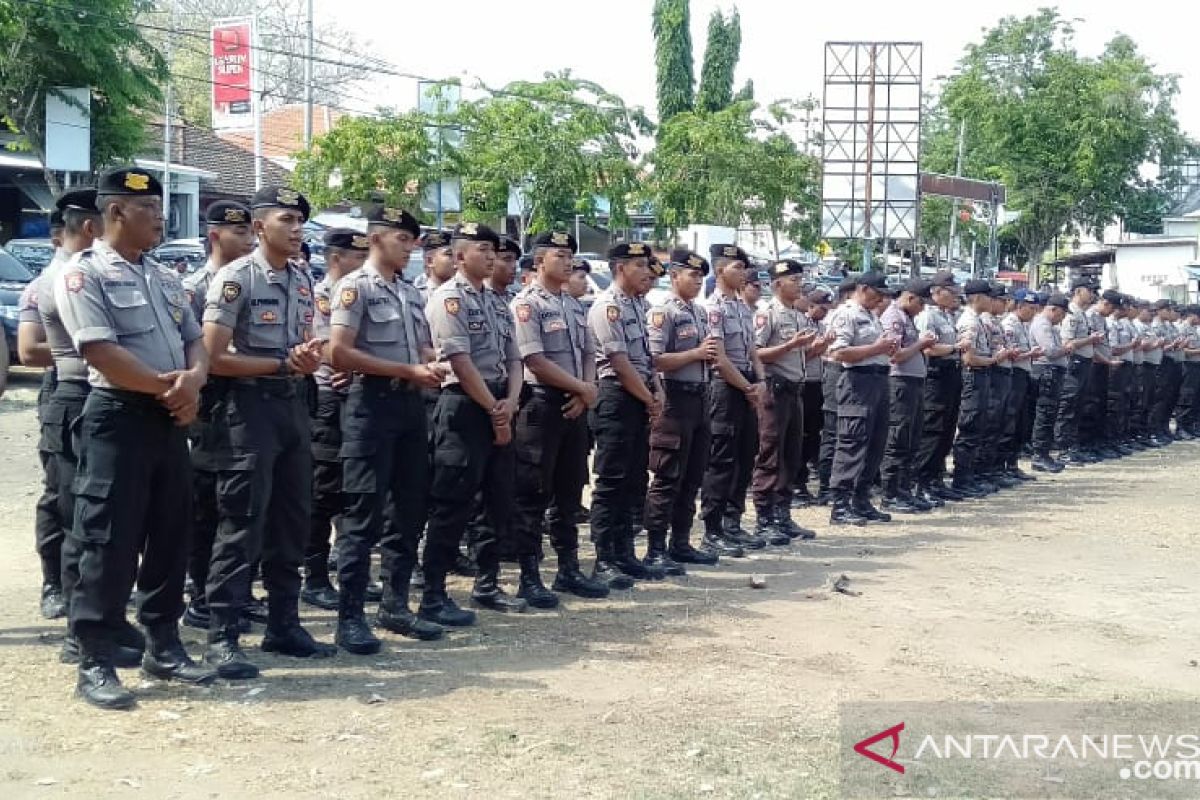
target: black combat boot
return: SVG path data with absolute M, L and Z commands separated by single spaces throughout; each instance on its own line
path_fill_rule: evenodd
M 479 573 L 479 566 L 469 553 L 463 553 L 461 550 L 457 552 L 451 572 L 456 575 L 463 577 L 476 577 Z
M 774 518 L 777 528 L 790 539 L 810 540 L 816 537 L 816 532 L 795 523 L 791 516 L 791 508 L 787 501 L 776 504 L 774 508 Z
M 111 645 L 108 641 L 88 640 L 82 643 L 76 690 L 76 694 L 90 704 L 106 710 L 124 710 L 136 706 L 136 697 L 121 684 L 111 658 Z
M 746 557 L 744 548 L 728 539 L 724 530 L 721 525 L 719 518 L 713 518 L 704 521 L 705 531 L 702 541 L 702 547 L 722 557 L 741 558 Z
M 42 587 L 40 603 L 40 612 L 44 619 L 54 619 L 64 617 L 66 613 L 66 604 L 61 585 L 53 582 L 47 582 Z
M 523 599 L 508 594 L 499 584 L 500 558 L 479 557 L 478 572 L 471 595 L 472 602 L 484 608 L 503 613 L 520 613 L 526 610 L 528 603 Z
M 616 569 L 623 574 L 635 580 L 646 580 L 657 581 L 665 578 L 665 573 L 661 568 L 653 566 L 637 557 L 634 542 L 634 535 L 631 529 L 626 530 L 617 534 L 618 540 L 614 546 L 615 555 L 611 562 Z
M 326 610 L 339 609 L 339 594 L 332 587 L 328 570 L 328 559 L 323 555 L 307 556 L 305 562 L 306 573 L 304 586 L 300 596 L 302 601 L 309 605 Z
M 154 625 L 147 628 L 148 638 L 148 646 L 142 661 L 142 671 L 152 677 L 165 680 L 177 680 L 187 684 L 206 686 L 211 684 L 219 676 L 216 670 L 196 663 L 189 655 L 179 639 L 178 625 L 172 622 Z
M 147 641 L 138 628 L 123 619 L 109 645 L 109 653 L 112 664 L 118 669 L 137 668 L 141 664 Z M 80 643 L 68 629 L 64 639 L 59 659 L 62 663 L 79 664 L 81 659 Z
M 767 547 L 767 539 L 750 533 L 741 526 L 741 514 L 735 510 L 726 511 L 722 518 L 722 529 L 727 541 L 749 550 L 758 550 Z
M 648 567 L 660 569 L 666 576 L 681 576 L 686 575 L 686 571 L 682 564 L 673 559 L 668 551 L 666 542 L 667 538 L 665 533 L 647 533 L 648 545 L 647 554 L 644 562 Z
M 911 501 L 897 493 L 891 494 L 885 496 L 881 504 L 882 508 L 890 512 L 908 514 L 913 514 L 918 513 L 918 509 Z
M 610 594 L 610 585 L 607 581 L 593 579 L 584 574 L 580 568 L 577 549 L 557 549 L 558 561 L 558 568 L 552 587 L 554 591 L 572 594 L 587 599 L 602 599 Z M 629 588 L 632 584 L 631 580 L 628 585 L 622 588 Z
M 413 566 L 397 565 L 383 589 L 383 594 L 376 618 L 377 626 L 406 637 L 424 641 L 436 640 L 443 636 L 444 630 L 442 626 L 422 619 L 409 609 L 408 594 Z
M 418 610 L 418 615 L 425 620 L 449 627 L 467 627 L 475 624 L 476 616 L 473 611 L 460 608 L 445 590 L 445 572 L 435 572 L 426 566 L 424 573 L 425 581 L 421 603 Z
M 778 527 L 773 507 L 765 506 L 756 506 L 756 522 L 753 536 L 772 546 L 782 546 L 790 544 L 791 539 Z
M 526 602 L 529 606 L 540 609 L 551 609 L 560 605 L 558 596 L 545 587 L 541 577 L 539 560 L 536 553 L 526 554 L 518 557 L 520 572 L 519 587 L 517 596 Z
M 690 544 L 690 530 L 683 531 L 672 531 L 670 544 L 668 552 L 669 557 L 678 564 L 716 565 L 719 561 L 719 554 L 706 545 L 696 548 Z
M 257 678 L 260 670 L 251 663 L 239 643 L 240 632 L 236 613 L 213 612 L 212 624 L 208 634 L 208 647 L 203 658 L 203 662 L 216 670 L 219 677 L 226 680 L 247 680 Z
M 608 586 L 610 590 L 623 590 L 632 588 L 635 581 L 632 577 L 616 567 L 617 554 L 609 536 L 599 532 L 593 532 L 596 551 L 596 559 L 591 578 Z
M 867 518 L 859 514 L 853 507 L 848 497 L 838 495 L 833 497 L 830 515 L 830 523 L 834 525 L 844 525 L 865 526 L 868 522 Z
M 338 613 L 338 618 L 335 635 L 335 644 L 350 653 L 358 655 L 372 655 L 380 651 L 383 642 L 372 633 L 364 612 L 364 597 L 360 591 L 352 590 L 344 584 L 340 587 Z
M 299 596 L 271 594 L 268 598 L 268 623 L 261 646 L 262 651 L 299 658 L 327 658 L 336 655 L 337 650 L 336 646 L 316 641 L 300 624 L 298 610 Z
M 880 511 L 873 506 L 868 495 L 858 496 L 853 498 L 851 504 L 854 511 L 860 516 L 865 518 L 870 521 L 879 522 L 889 522 L 893 519 L 890 514 Z

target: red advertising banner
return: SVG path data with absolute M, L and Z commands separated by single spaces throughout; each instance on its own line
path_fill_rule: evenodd
M 214 129 L 244 128 L 253 124 L 253 65 L 252 49 L 254 38 L 253 18 L 217 20 L 212 29 L 212 116 Z

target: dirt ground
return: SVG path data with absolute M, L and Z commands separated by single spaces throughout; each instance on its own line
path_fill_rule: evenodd
M 506 617 L 482 611 L 479 625 L 428 645 L 385 634 L 385 650 L 377 657 L 298 663 L 258 652 L 258 630 L 245 643 L 264 673 L 258 681 L 198 690 L 147 682 L 134 670 L 122 675 L 139 692 L 140 708 L 130 713 L 99 712 L 71 698 L 75 671 L 57 660 L 63 625 L 39 618 L 32 518 L 38 486 L 34 378 L 17 375 L 0 408 L 0 714 L 0 793 L 6 798 L 381 798 L 525 798 L 828 797 L 838 795 L 838 703 L 849 700 L 1036 699 L 1194 699 L 1200 675 L 1197 496 L 1200 442 L 1050 477 L 986 500 L 869 529 L 830 529 L 825 509 L 796 512 L 797 520 L 818 530 L 818 539 L 595 602 L 567 599 L 562 610 Z M 332 639 L 333 614 L 306 609 L 303 614 L 318 637 Z M 859 597 L 830 591 L 831 581 L 844 573 Z M 185 627 L 185 642 L 198 653 L 202 634 Z M 748 586 L 754 573 L 766 575 L 766 589 Z

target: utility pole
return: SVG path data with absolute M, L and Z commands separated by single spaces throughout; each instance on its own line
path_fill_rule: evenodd
M 949 258 L 952 268 L 957 249 L 957 222 L 958 216 L 957 199 L 956 197 L 951 210 L 949 241 Z M 955 177 L 961 177 L 965 134 L 965 118 L 960 124 L 960 129 L 958 139 Z
M 873 268 L 872 194 L 873 172 L 876 76 L 877 45 L 873 43 L 869 47 L 870 57 L 870 68 L 868 90 L 868 106 L 866 140 L 866 156 L 864 210 L 864 236 L 862 269 L 865 273 Z
M 314 106 L 313 102 L 314 58 L 314 0 L 308 0 L 307 5 L 306 36 L 307 36 L 305 70 L 305 109 L 303 138 L 305 149 L 310 149 L 312 143 Z
M 171 0 L 169 11 L 169 19 L 166 52 L 166 61 L 168 72 L 165 96 L 162 183 L 162 210 L 164 217 L 164 234 L 169 238 L 170 233 L 171 189 L 171 165 L 173 82 L 169 73 L 172 65 L 176 6 L 176 0 Z

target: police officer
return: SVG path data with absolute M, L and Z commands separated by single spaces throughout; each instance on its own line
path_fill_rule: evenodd
M 614 588 L 634 580 L 661 579 L 668 570 L 679 575 L 680 566 L 667 558 L 661 567 L 644 564 L 634 553 L 632 522 L 648 460 L 648 424 L 662 412 L 661 400 L 647 339 L 646 314 L 642 300 L 649 278 L 649 249 L 641 246 L 634 251 L 616 249 L 610 262 L 614 282 L 596 298 L 588 314 L 588 324 L 594 340 L 597 377 L 600 383 L 598 400 L 590 419 L 596 446 L 594 460 L 595 478 L 592 492 L 591 529 L 598 556 L 592 577 Z M 564 242 L 574 250 L 573 238 L 561 233 Z
M 881 468 L 881 479 L 884 497 L 884 510 L 902 513 L 915 513 L 932 510 L 933 505 L 912 493 L 913 471 L 916 459 L 923 416 L 924 384 L 927 372 L 926 353 L 939 341 L 933 331 L 919 332 L 914 321 L 915 317 L 923 311 L 926 301 L 931 299 L 931 282 L 914 278 L 903 285 L 899 295 L 880 316 L 880 323 L 884 331 L 899 343 L 889 368 L 888 432 Z
M 424 273 L 414 280 L 413 286 L 419 290 L 426 302 L 434 289 L 453 278 L 456 269 L 451 247 L 451 235 L 449 231 L 430 230 L 421 237 L 420 242 L 424 259 Z
M 993 350 L 993 342 L 980 316 L 991 309 L 991 287 L 985 280 L 966 281 L 964 288 L 967 304 L 957 322 L 960 348 L 963 355 L 962 397 L 958 423 L 958 431 L 953 447 L 955 469 L 952 485 L 959 493 L 967 497 L 978 498 L 995 491 L 997 487 L 980 479 L 978 469 L 985 464 L 983 451 L 988 433 L 987 416 L 990 400 L 990 370 L 996 363 L 996 354 Z
M 705 400 L 711 366 L 718 354 L 717 338 L 707 329 L 707 315 L 696 301 L 709 265 L 702 256 L 680 248 L 670 253 L 668 264 L 672 293 L 665 303 L 652 309 L 648 318 L 650 351 L 663 388 L 663 412 L 651 422 L 649 441 L 649 466 L 654 476 L 648 489 L 644 520 L 650 545 L 647 561 L 661 567 L 664 561 L 656 556 L 669 535 L 668 556 L 676 564 L 716 565 L 722 552 L 734 556 L 745 555 L 741 548 L 729 548 L 719 540 L 692 547 L 690 536 L 696 500 L 708 460 L 711 433 Z
M 1057 473 L 1063 471 L 1064 466 L 1052 457 L 1051 451 L 1055 443 L 1055 431 L 1063 382 L 1069 363 L 1069 352 L 1061 341 L 1060 325 L 1069 307 L 1069 302 L 1065 295 L 1055 292 L 1047 298 L 1043 308 L 1031 322 L 1029 332 L 1031 344 L 1040 354 L 1033 357 L 1031 379 L 1035 386 L 1035 417 L 1032 435 L 1033 456 L 1032 469 L 1040 472 Z
M 764 401 L 758 409 L 759 444 L 752 477 L 752 487 L 757 519 L 755 535 L 774 545 L 783 545 L 797 537 L 814 538 L 815 532 L 797 526 L 791 518 L 791 486 L 800 466 L 803 429 L 802 389 L 805 377 L 805 348 L 815 340 L 817 332 L 795 307 L 801 296 L 800 278 L 803 274 L 803 264 L 789 259 L 777 262 L 770 268 L 773 296 L 766 309 L 755 314 L 755 344 L 766 375 Z
M 1060 335 L 1064 346 L 1070 354 L 1069 366 L 1064 376 L 1055 431 L 1056 444 L 1062 462 L 1072 467 L 1097 461 L 1081 447 L 1079 428 L 1081 411 L 1087 395 L 1095 349 L 1104 334 L 1090 328 L 1085 311 L 1091 306 L 1097 286 L 1090 277 L 1073 280 L 1071 286 L 1072 294 L 1069 308 L 1060 326 Z
M 580 570 L 576 519 L 587 469 L 587 410 L 596 404 L 595 356 L 584 308 L 568 288 L 572 274 L 577 274 L 572 261 L 571 237 L 551 232 L 535 238 L 532 255 L 537 272 L 535 280 L 520 292 L 510 305 L 527 388 L 516 422 L 515 443 L 517 466 L 514 544 L 521 574 L 519 595 L 536 608 L 554 608 L 559 599 L 542 584 L 539 563 L 543 523 L 558 558 L 558 569 L 552 588 L 586 598 L 601 598 L 609 595 L 608 583 L 590 578 Z
M 805 301 L 808 324 L 816 333 L 814 340 L 805 350 L 805 377 L 802 398 L 803 433 L 799 465 L 794 485 L 792 508 L 806 507 L 814 503 L 816 499 L 809 489 L 810 473 L 819 475 L 819 466 L 823 417 L 823 396 L 822 389 L 825 361 L 823 357 L 828 345 L 826 318 L 830 310 L 832 299 L 830 292 L 825 287 L 815 286 L 806 293 Z
M 73 522 L 73 484 L 77 462 L 69 430 L 80 414 L 88 389 L 86 364 L 80 358 L 58 314 L 54 298 L 54 282 L 72 256 L 90 247 L 103 228 L 92 188 L 66 192 L 57 199 L 52 214 L 60 230 L 60 242 L 50 263 L 22 292 L 18 313 L 18 354 L 24 367 L 47 367 L 37 401 L 40 432 L 38 449 L 43 471 L 43 490 L 35 510 L 35 543 L 42 569 L 41 612 L 46 620 L 66 616 L 69 586 L 73 581 L 76 560 L 68 554 L 72 547 L 65 537 Z M 78 654 L 73 639 L 63 645 L 71 661 Z
M 818 465 L 818 478 L 819 484 L 816 503 L 823 506 L 831 503 L 832 497 L 829 485 L 837 442 L 837 387 L 842 367 L 829 350 L 835 336 L 834 325 L 840 314 L 847 313 L 849 301 L 857 286 L 857 278 L 847 277 L 838 285 L 837 298 L 838 304 L 827 317 L 826 348 L 823 357 L 822 411 L 823 419 Z
M 923 395 L 923 415 L 914 469 L 917 486 L 915 495 L 937 508 L 947 501 L 964 500 L 965 496 L 945 484 L 946 459 L 951 451 L 957 427 L 962 394 L 962 374 L 959 343 L 955 316 L 960 306 L 960 289 L 951 271 L 940 271 L 930 279 L 932 303 L 927 302 L 914 321 L 920 333 L 932 332 L 938 341 L 927 351 L 927 372 Z
M 329 351 L 333 369 L 354 375 L 345 406 L 340 453 L 345 507 L 337 548 L 339 596 L 336 644 L 351 653 L 365 655 L 377 653 L 382 645 L 367 623 L 364 610 L 372 547 L 380 542 L 387 581 L 378 617 L 379 626 L 416 638 L 431 639 L 442 635 L 440 626 L 415 621 L 407 603 L 409 580 L 416 561 L 428 481 L 428 461 L 423 457 L 428 440 L 424 406 L 418 389 L 440 385 L 444 369 L 428 364 L 433 358 L 432 343 L 419 292 L 402 277 L 421 230 L 418 221 L 404 210 L 374 204 L 366 213 L 369 256 L 362 267 L 339 280 L 333 291 Z
M 344 505 L 342 464 L 339 456 L 343 439 L 341 425 L 352 375 L 345 371 L 333 371 L 327 347 L 320 366 L 314 375 L 317 388 L 317 401 L 311 423 L 313 470 L 312 510 L 310 532 L 304 558 L 305 578 L 301 594 L 301 602 L 327 610 L 338 609 L 339 596 L 330 583 L 329 571 L 331 527 L 341 528 Z M 369 252 L 369 238 L 367 234 L 348 228 L 329 228 L 323 235 L 326 274 L 314 287 L 315 307 L 312 335 L 324 342 L 330 342 L 332 309 L 338 283 L 347 275 L 361 268 Z
M 765 541 L 744 531 L 740 525 L 746 488 L 750 480 L 758 439 L 756 411 L 763 401 L 765 393 L 764 374 L 754 346 L 753 313 L 739 295 L 746 283 L 750 260 L 744 251 L 734 245 L 716 244 L 709 249 L 717 284 L 707 303 L 709 332 L 720 341 L 716 370 L 709 388 L 708 406 L 712 433 L 709 459 L 702 486 L 701 517 L 704 523 L 706 541 L 721 541 L 734 547 L 763 549 Z
M 214 428 L 212 418 L 223 387 L 219 381 L 208 381 L 201 391 L 198 413 L 188 431 L 193 472 L 193 524 L 188 569 L 191 597 L 183 617 L 184 624 L 206 630 L 210 627 L 211 620 L 205 593 L 213 543 L 218 523 L 216 485 L 219 454 L 224 444 L 219 427 Z M 221 268 L 253 251 L 254 241 L 249 207 L 231 201 L 219 201 L 210 205 L 206 212 L 206 245 L 209 255 L 206 265 L 182 279 L 187 298 L 197 321 L 201 320 L 212 278 Z M 249 619 L 243 619 L 240 624 L 243 630 L 249 630 Z
M 1183 370 L 1180 398 L 1177 408 L 1177 430 L 1186 436 L 1194 438 L 1200 437 L 1200 309 L 1196 306 L 1189 306 L 1181 309 L 1181 334 L 1184 339 L 1181 351 L 1184 355 Z
M 575 257 L 571 262 L 571 273 L 565 289 L 575 300 L 580 300 L 589 293 L 590 288 L 588 279 L 592 270 L 590 262 L 584 259 Z
M 1012 411 L 1010 400 L 1014 351 L 1008 347 L 999 318 L 1004 312 L 1009 291 L 1005 285 L 993 282 L 990 286 L 988 308 L 980 314 L 980 319 L 989 336 L 994 362 L 988 371 L 989 386 L 986 419 L 985 447 L 981 450 L 974 468 L 983 486 L 990 484 L 998 488 L 1012 488 L 1020 482 L 1005 476 L 1001 470 L 1001 453 L 999 445 L 1002 440 L 1007 417 Z
M 1099 296 L 1094 296 L 1094 303 L 1084 311 L 1090 332 L 1102 334 L 1100 340 L 1095 344 L 1087 392 L 1081 405 L 1080 436 L 1081 447 L 1090 455 L 1099 460 L 1117 457 L 1119 454 L 1107 448 L 1104 439 L 1110 365 L 1113 360 L 1108 343 L 1109 337 L 1108 322 L 1115 305 Z M 1120 296 L 1110 290 L 1110 297 Z
M 1144 432 L 1142 426 L 1144 415 L 1144 380 L 1145 346 L 1138 320 L 1142 306 L 1142 301 L 1130 295 L 1123 295 L 1124 313 L 1121 323 L 1125 330 L 1124 337 L 1132 344 L 1126 359 L 1129 363 L 1126 402 L 1127 412 L 1121 426 L 1124 444 L 1136 453 L 1147 448 L 1143 442 Z
M 78 551 L 78 579 L 71 591 L 70 625 L 82 648 L 77 691 L 87 702 L 102 708 L 131 708 L 136 697 L 121 685 L 114 670 L 113 651 L 135 577 L 140 590 L 138 617 L 149 635 L 143 668 L 149 675 L 208 685 L 217 675 L 191 660 L 179 639 L 190 514 L 190 468 L 185 427 L 195 416 L 208 365 L 198 326 L 177 275 L 143 254 L 157 243 L 163 230 L 162 187 L 147 171 L 125 168 L 106 173 L 100 180 L 96 204 L 105 217 L 105 236 L 63 269 L 54 286 L 55 303 L 64 325 L 89 368 L 88 379 L 92 386 L 79 421 L 79 452 L 74 523 L 70 534 Z
M 889 296 L 885 277 L 879 272 L 867 272 L 859 277 L 853 296 L 831 326 L 835 337 L 828 351 L 843 365 L 837 388 L 838 425 L 836 446 L 830 486 L 833 496 L 830 523 L 863 525 L 870 521 L 889 521 L 891 516 L 871 506 L 869 495 L 870 484 L 880 464 L 887 437 L 888 415 L 887 377 L 889 370 L 889 359 L 899 350 L 899 340 L 886 332 L 873 312 Z
M 519 353 L 511 331 L 506 331 L 486 297 L 484 281 L 492 272 L 499 236 L 484 224 L 462 223 L 452 234 L 452 251 L 458 274 L 432 292 L 426 307 L 434 349 L 446 372 L 434 416 L 433 466 L 427 539 L 423 556 L 424 588 L 419 614 L 428 621 L 450 626 L 474 625 L 475 613 L 459 608 L 445 590 L 445 576 L 453 567 L 459 543 L 476 506 L 470 499 L 482 491 L 481 508 L 487 516 L 487 528 L 497 540 L 476 542 L 479 571 L 472 597 L 497 610 L 522 611 L 526 601 L 507 596 L 496 582 L 499 566 L 499 545 L 509 542 L 515 460 L 512 445 L 512 421 L 518 407 L 522 384 Z
M 1107 362 L 1104 366 L 1107 371 L 1105 376 L 1106 394 L 1101 400 L 1105 408 L 1103 424 L 1099 429 L 1103 445 L 1115 456 L 1132 455 L 1135 451 L 1124 443 L 1129 409 L 1128 403 L 1133 365 L 1131 358 L 1133 347 L 1132 330 L 1128 327 L 1124 318 L 1126 306 L 1124 295 L 1114 290 L 1105 290 L 1101 296 L 1099 313 L 1105 317 Z
M 1040 310 L 1041 299 L 1035 291 L 1022 288 L 1014 293 L 1011 309 L 1000 320 L 1005 346 L 1012 353 L 1009 396 L 1010 408 L 1006 414 L 999 446 L 1001 474 L 1017 481 L 1028 481 L 1034 478 L 1019 468 L 1019 458 L 1026 441 L 1026 431 L 1031 423 L 1028 419 L 1034 404 L 1035 392 L 1032 381 L 1033 360 L 1043 354 L 1031 341 L 1029 325 Z
M 1159 434 L 1159 426 L 1156 418 L 1163 357 L 1166 341 L 1163 337 L 1164 332 L 1157 321 L 1157 303 L 1152 304 L 1147 302 L 1139 310 L 1138 324 L 1143 342 L 1144 361 L 1143 386 L 1143 416 L 1142 427 L 1145 432 L 1144 441 L 1147 446 L 1154 448 L 1162 447 L 1167 443 Z
M 295 261 L 310 206 L 302 194 L 286 187 L 270 186 L 252 197 L 252 225 L 260 246 L 253 253 L 222 268 L 212 279 L 204 315 L 205 343 L 224 396 L 213 416 L 213 424 L 222 430 L 222 451 L 218 457 L 217 495 L 219 520 L 207 585 L 211 621 L 205 658 L 227 680 L 254 678 L 259 672 L 240 648 L 239 614 L 250 589 L 250 565 L 261 558 L 263 581 L 268 594 L 268 619 L 262 650 L 301 658 L 332 656 L 337 648 L 314 640 L 299 622 L 300 569 L 311 526 L 312 464 L 309 406 L 304 380 L 319 367 L 324 343 L 312 333 L 314 306 L 312 278 Z

